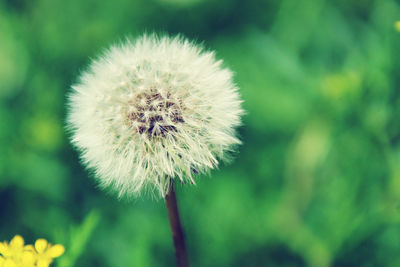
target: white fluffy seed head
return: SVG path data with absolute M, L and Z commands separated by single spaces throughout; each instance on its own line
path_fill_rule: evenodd
M 89 169 L 93 170 L 101 186 L 114 189 L 121 196 L 136 196 L 146 188 L 165 196 L 169 189 L 170 179 L 178 179 L 183 182 L 195 183 L 193 176 L 199 173 L 204 173 L 218 165 L 218 161 L 226 159 L 228 152 L 241 142 L 235 137 L 235 129 L 240 123 L 240 117 L 243 112 L 240 97 L 232 80 L 232 72 L 221 66 L 222 61 L 215 59 L 213 52 L 206 52 L 192 43 L 180 37 L 171 38 L 152 35 L 111 47 L 102 57 L 92 62 L 88 70 L 82 74 L 78 83 L 74 86 L 69 98 L 68 126 L 72 133 L 72 142 L 81 152 L 82 159 Z

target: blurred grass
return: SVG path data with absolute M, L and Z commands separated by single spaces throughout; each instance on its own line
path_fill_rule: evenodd
M 244 144 L 233 163 L 212 173 L 212 179 L 200 176 L 197 186 L 178 186 L 178 196 L 187 236 L 190 256 L 193 266 L 400 266 L 400 127 L 399 48 L 400 34 L 393 25 L 399 18 L 400 4 L 390 0 L 316 1 L 236 0 L 169 0 L 135 1 L 117 0 L 112 2 L 43 0 L 1 0 L 0 8 L 0 240 L 8 240 L 17 233 L 23 235 L 29 244 L 41 236 L 54 243 L 63 243 L 67 249 L 66 254 L 57 261 L 58 266 L 170 266 L 175 264 L 166 212 L 162 201 L 155 202 L 148 198 L 130 203 L 120 202 L 100 191 L 79 162 L 77 154 L 70 146 L 64 129 L 65 113 L 65 95 L 81 70 L 108 45 L 128 35 L 136 36 L 145 31 L 180 33 L 204 43 L 207 48 L 213 49 L 236 74 L 236 81 L 241 89 L 247 114 L 240 132 Z

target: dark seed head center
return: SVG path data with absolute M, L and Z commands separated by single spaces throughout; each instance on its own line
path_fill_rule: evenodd
M 165 137 L 169 134 L 177 133 L 178 127 L 177 129 L 178 124 L 185 122 L 181 113 L 182 108 L 182 101 L 172 98 L 170 91 L 163 97 L 157 89 L 153 88 L 148 91 L 142 92 L 136 95 L 131 103 L 131 111 L 126 114 L 127 121 L 129 126 L 138 133 L 143 135 L 147 135 L 148 138 L 159 137 Z

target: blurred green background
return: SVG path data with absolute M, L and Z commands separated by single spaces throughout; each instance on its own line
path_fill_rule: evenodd
M 247 114 L 239 131 L 243 142 L 235 161 L 212 172 L 211 178 L 206 176 L 199 177 L 197 186 L 178 186 L 177 191 L 192 266 L 400 266 L 400 65 L 399 56 L 400 32 L 395 31 L 394 24 L 400 17 L 400 2 L 388 0 L 285 1 L 271 0 L 116 0 L 112 1 L 50 0 L 0 0 L 0 240 L 9 240 L 16 234 L 22 234 L 29 244 L 40 237 L 65 245 L 67 254 L 56 260 L 55 266 L 173 266 L 175 262 L 171 237 L 164 202 L 145 197 L 132 202 L 120 201 L 100 191 L 91 176 L 79 162 L 78 154 L 70 145 L 65 131 L 66 95 L 82 70 L 106 47 L 128 35 L 135 37 L 145 32 L 181 33 L 213 50 L 236 73 L 235 80 L 241 89 Z

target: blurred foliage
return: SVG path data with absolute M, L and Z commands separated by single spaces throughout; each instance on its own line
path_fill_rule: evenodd
M 112 1 L 0 0 L 0 240 L 8 240 L 16 234 L 22 234 L 30 243 L 40 237 L 66 245 L 66 254 L 57 261 L 59 266 L 174 266 L 174 257 L 167 216 L 163 201 L 154 202 L 149 198 L 137 200 L 132 203 L 118 201 L 100 191 L 79 162 L 78 155 L 71 147 L 64 129 L 66 95 L 81 70 L 106 47 L 127 35 L 134 37 L 144 32 L 181 33 L 217 51 L 217 55 L 235 72 L 247 112 L 240 133 L 244 143 L 233 164 L 212 172 L 212 178 L 199 177 L 197 186 L 178 186 L 178 195 L 192 265 L 200 266 L 400 266 L 400 67 L 399 54 L 400 34 L 393 25 L 399 19 L 400 3 L 389 0 L 282 1 L 274 0 L 118 0 Z

